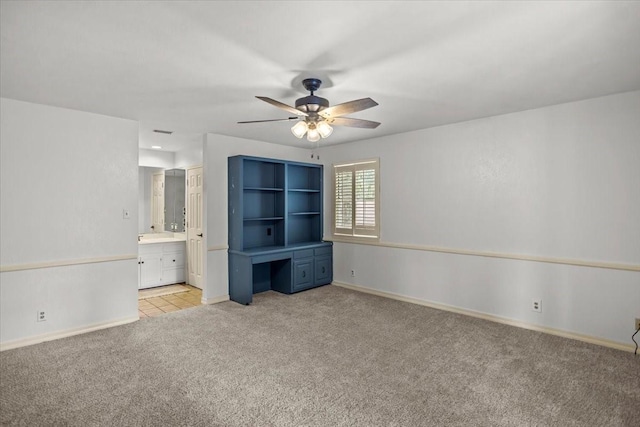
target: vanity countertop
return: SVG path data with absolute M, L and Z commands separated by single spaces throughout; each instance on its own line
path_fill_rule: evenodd
M 138 245 L 144 245 L 175 242 L 179 242 L 186 241 L 186 233 L 152 233 L 148 234 L 142 234 L 138 235 Z

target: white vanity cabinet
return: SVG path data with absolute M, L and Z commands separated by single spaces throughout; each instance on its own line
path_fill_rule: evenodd
M 185 282 L 185 241 L 180 242 L 139 244 L 139 289 L 154 287 Z
M 147 245 L 139 247 L 139 289 L 142 289 L 150 287 L 162 285 L 162 250 L 161 245 Z
M 165 244 L 163 245 L 162 266 L 162 276 L 163 284 L 180 283 L 185 281 L 185 242 L 179 243 Z

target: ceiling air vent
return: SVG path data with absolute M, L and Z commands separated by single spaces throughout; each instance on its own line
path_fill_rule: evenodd
M 156 129 L 154 130 L 153 131 L 153 132 L 158 133 L 170 135 L 174 132 L 173 131 L 161 130 Z

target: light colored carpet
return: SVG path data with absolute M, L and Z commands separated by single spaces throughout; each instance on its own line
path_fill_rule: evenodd
M 528 426 L 638 426 L 640 418 L 640 359 L 629 353 L 329 286 L 288 296 L 269 291 L 255 296 L 251 307 L 230 302 L 197 307 L 114 328 L 0 353 L 1 392 L 0 421 L 1 425 L 144 426 Z
M 174 285 L 170 285 L 147 289 L 141 290 L 138 292 L 139 300 L 144 299 L 169 295 L 177 293 L 186 292 L 192 290 L 188 286 L 178 284 Z

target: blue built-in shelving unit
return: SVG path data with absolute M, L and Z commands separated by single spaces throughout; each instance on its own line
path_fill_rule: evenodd
M 246 156 L 236 156 L 228 158 L 229 212 L 229 289 L 231 299 L 243 304 L 250 304 L 253 294 L 271 289 L 285 293 L 291 293 L 330 283 L 332 279 L 332 243 L 322 241 L 322 188 L 323 169 L 321 165 Z

